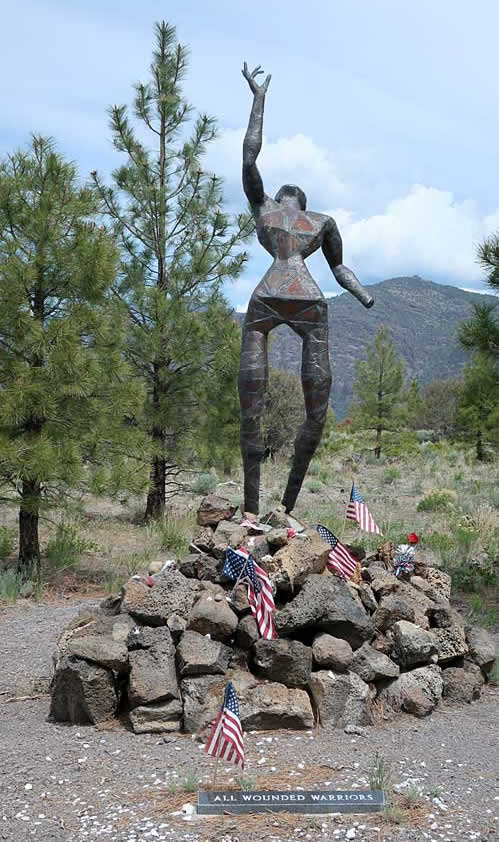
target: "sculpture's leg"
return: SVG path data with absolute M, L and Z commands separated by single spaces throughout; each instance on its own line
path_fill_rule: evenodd
M 267 334 L 253 329 L 246 323 L 243 330 L 240 367 L 238 383 L 241 412 L 241 429 L 240 436 L 244 473 L 244 510 L 257 515 L 259 511 L 260 465 L 265 453 L 261 428 L 261 419 L 268 376 L 267 349 Z
M 321 323 L 299 331 L 303 336 L 302 367 L 301 375 L 305 401 L 306 419 L 296 436 L 294 457 L 286 489 L 282 501 L 288 514 L 293 509 L 310 462 L 320 442 L 328 411 L 331 382 L 331 374 L 328 351 L 328 339 L 327 308 L 321 308 Z

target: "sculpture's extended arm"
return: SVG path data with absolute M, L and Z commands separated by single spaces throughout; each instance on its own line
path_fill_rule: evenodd
M 251 205 L 256 206 L 261 205 L 264 201 L 265 196 L 262 179 L 256 164 L 256 160 L 262 145 L 262 136 L 265 96 L 270 80 L 270 74 L 262 85 L 258 85 L 255 80 L 256 76 L 263 72 L 258 67 L 250 74 L 244 62 L 243 75 L 247 80 L 254 97 L 247 130 L 243 144 L 243 187 L 246 195 Z
M 372 307 L 374 303 L 374 299 L 360 283 L 353 272 L 342 263 L 342 241 L 338 229 L 334 220 L 330 219 L 323 240 L 322 248 L 327 261 L 333 273 L 338 284 L 355 296 L 364 306 L 368 308 Z

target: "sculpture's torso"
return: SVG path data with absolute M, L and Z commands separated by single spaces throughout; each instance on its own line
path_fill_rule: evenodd
M 311 276 L 304 260 L 321 246 L 328 217 L 318 213 L 301 211 L 289 205 L 282 205 L 267 197 L 256 218 L 256 229 L 259 242 L 274 258 L 273 263 L 254 292 L 254 296 L 262 298 L 278 298 L 306 300 L 323 299 L 323 294 Z

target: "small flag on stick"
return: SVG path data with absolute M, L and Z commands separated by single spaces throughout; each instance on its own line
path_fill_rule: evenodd
M 329 553 L 327 566 L 330 571 L 339 575 L 346 580 L 351 578 L 356 569 L 357 561 L 344 544 L 329 530 L 325 527 L 319 524 L 317 527 L 317 531 L 322 538 L 331 545 L 331 549 Z
M 380 529 L 377 525 L 369 511 L 367 506 L 353 483 L 351 491 L 350 500 L 347 506 L 346 515 L 346 519 L 357 522 L 362 530 L 368 532 L 380 535 L 382 534 Z
M 240 720 L 238 700 L 232 682 L 228 682 L 225 691 L 223 703 L 204 750 L 206 754 L 222 759 L 226 762 L 231 763 L 244 769 L 245 764 L 243 732 Z
M 277 638 L 274 617 L 275 606 L 270 579 L 264 569 L 258 564 L 250 553 L 242 547 L 235 551 L 229 547 L 226 551 L 223 571 L 226 576 L 235 581 L 244 581 L 248 588 L 248 601 L 253 615 L 257 623 L 262 638 L 269 640 Z

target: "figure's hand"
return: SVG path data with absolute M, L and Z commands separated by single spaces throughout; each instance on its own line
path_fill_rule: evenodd
M 266 93 L 272 76 L 268 74 L 265 80 L 260 86 L 256 81 L 256 77 L 264 72 L 258 65 L 251 73 L 248 69 L 247 64 L 245 61 L 242 71 L 244 77 L 247 81 L 251 90 L 254 95 Z

